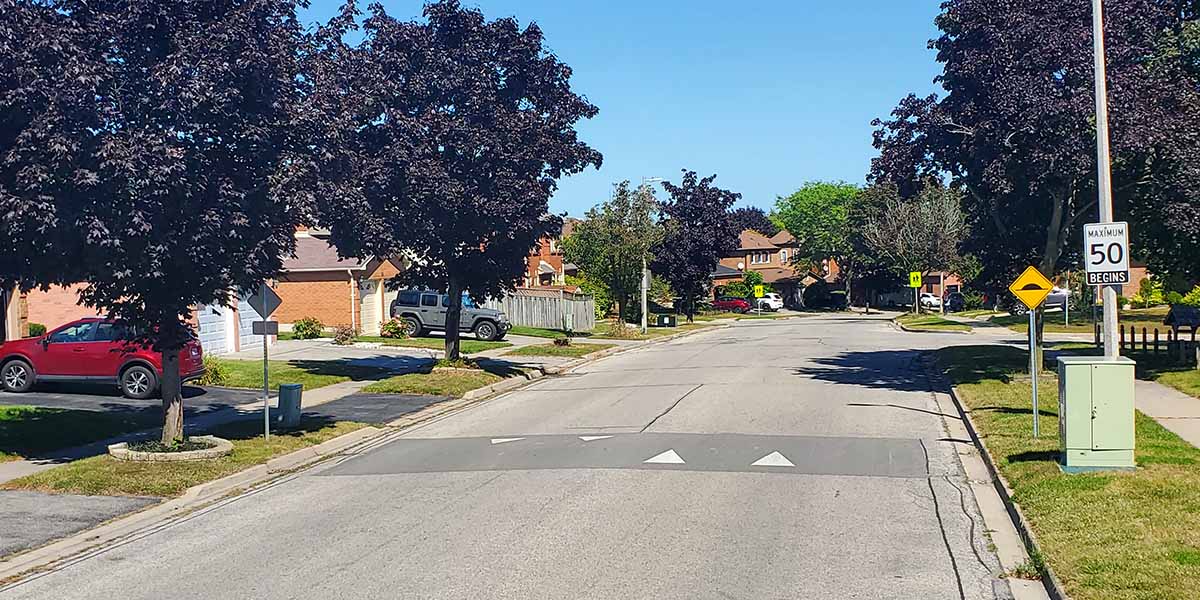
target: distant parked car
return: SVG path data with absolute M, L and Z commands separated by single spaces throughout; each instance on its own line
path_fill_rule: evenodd
M 780 311 L 784 306 L 784 302 L 782 297 L 776 293 L 766 293 L 763 297 L 758 299 L 758 305 L 760 309 L 772 311 Z
M 953 292 L 948 295 L 946 301 L 946 310 L 949 312 L 962 312 L 965 308 L 966 300 L 964 295 L 959 292 Z
M 418 337 L 432 331 L 446 331 L 446 313 L 449 306 L 449 296 L 432 291 L 406 289 L 400 291 L 391 307 L 391 316 L 403 320 L 406 324 L 411 335 Z M 506 315 L 498 310 L 478 307 L 464 294 L 459 324 L 460 332 L 472 332 L 477 339 L 490 341 L 501 340 L 511 327 Z
M 132 342 L 126 326 L 120 321 L 94 317 L 74 321 L 40 336 L 0 344 L 0 381 L 7 392 L 27 392 L 38 382 L 114 383 L 124 396 L 137 399 L 151 398 L 158 390 L 162 375 L 161 354 L 145 344 Z M 205 373 L 201 344 L 192 337 L 181 350 L 179 364 L 182 381 L 197 379 Z
M 720 297 L 712 303 L 713 308 L 717 310 L 738 313 L 745 313 L 752 309 L 751 304 L 743 298 L 731 297 Z
M 1070 295 L 1069 290 L 1055 286 L 1045 300 L 1043 306 L 1047 308 L 1056 306 L 1065 309 L 1069 301 Z
M 922 308 L 936 309 L 941 307 L 943 301 L 938 296 L 932 293 L 925 292 L 920 294 L 920 304 Z

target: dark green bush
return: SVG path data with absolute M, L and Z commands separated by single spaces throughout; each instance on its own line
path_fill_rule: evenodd
M 294 322 L 292 331 L 295 339 L 314 339 L 319 337 L 323 331 L 323 325 L 319 320 L 314 317 L 307 317 Z
M 29 333 L 30 337 L 36 337 L 44 335 L 47 331 L 47 327 L 43 324 L 39 323 L 29 323 Z

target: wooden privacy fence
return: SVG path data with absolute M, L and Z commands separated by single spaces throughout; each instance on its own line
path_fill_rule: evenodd
M 485 307 L 501 310 L 507 315 L 510 322 L 515 325 L 561 330 L 565 328 L 574 331 L 589 331 L 596 326 L 594 300 L 591 296 L 557 289 L 518 288 L 516 292 L 507 295 L 501 299 L 490 299 L 486 302 Z

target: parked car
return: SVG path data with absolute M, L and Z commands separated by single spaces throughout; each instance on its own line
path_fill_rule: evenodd
M 742 298 L 732 297 L 719 297 L 711 304 L 715 310 L 739 313 L 745 313 L 751 310 L 752 306 L 749 302 Z
M 937 309 L 941 307 L 943 301 L 938 296 L 932 293 L 925 292 L 920 294 L 919 302 L 922 308 Z
M 0 381 L 7 392 L 27 392 L 38 382 L 115 383 L 126 397 L 138 399 L 151 398 L 157 393 L 162 376 L 161 354 L 146 344 L 129 341 L 128 329 L 122 322 L 96 317 L 75 320 L 40 336 L 0 344 Z M 183 382 L 198 378 L 205 372 L 201 344 L 193 336 L 180 351 L 180 372 Z
M 432 331 L 446 331 L 446 313 L 449 306 L 449 296 L 432 291 L 411 289 L 400 290 L 390 309 L 391 316 L 402 320 L 407 324 L 410 334 L 416 338 Z M 476 306 L 465 294 L 459 324 L 459 331 L 473 333 L 478 340 L 494 341 L 502 339 L 512 327 L 503 311 Z
M 1055 286 L 1045 300 L 1042 306 L 1047 308 L 1056 306 L 1060 308 L 1065 308 L 1069 302 L 1070 294 L 1069 290 L 1056 286 Z
M 760 309 L 772 311 L 780 311 L 784 306 L 784 302 L 782 297 L 776 293 L 766 293 L 763 297 L 758 299 L 758 305 Z
M 966 299 L 963 293 L 957 292 L 953 292 L 948 295 L 946 301 L 946 310 L 949 312 L 960 312 L 965 309 Z

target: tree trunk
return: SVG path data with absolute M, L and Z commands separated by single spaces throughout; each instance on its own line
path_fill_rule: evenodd
M 180 351 L 175 339 L 165 340 L 161 356 L 162 370 L 163 370 L 160 388 L 162 402 L 163 422 L 161 441 L 164 444 L 171 444 L 184 438 L 183 419 L 183 409 L 179 360 Z M 161 329 L 173 337 L 174 330 L 178 327 L 177 323 L 164 324 Z
M 462 286 L 455 276 L 449 276 L 447 292 L 449 303 L 445 317 L 445 359 L 451 362 L 461 360 L 460 345 L 460 328 L 462 301 Z

